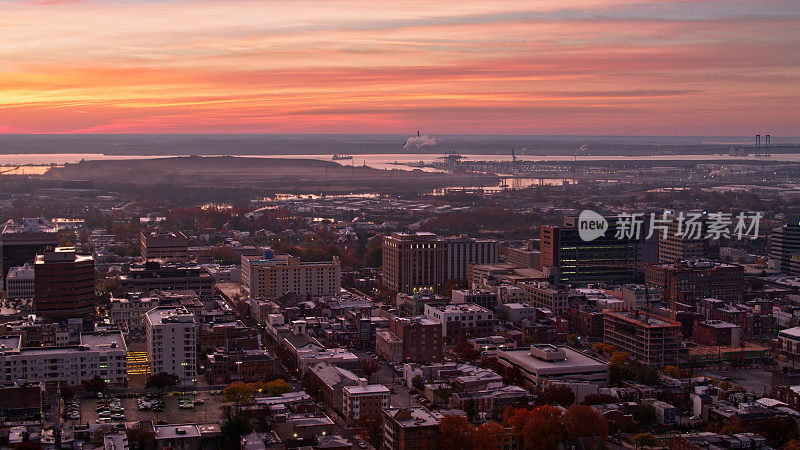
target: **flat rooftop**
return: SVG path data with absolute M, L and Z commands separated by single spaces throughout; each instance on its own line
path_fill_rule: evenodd
M 381 384 L 370 384 L 372 385 L 360 386 L 347 386 L 343 388 L 352 395 L 369 394 L 387 394 L 390 392 L 388 388 Z
M 391 408 L 384 410 L 385 412 L 402 426 L 405 427 L 438 426 L 440 421 L 425 408 L 421 407 L 412 407 L 410 408 Z
M 604 362 L 566 347 L 557 347 L 558 350 L 563 351 L 564 355 L 564 359 L 552 360 L 545 360 L 532 355 L 530 348 L 525 348 L 505 350 L 499 350 L 498 355 L 499 359 L 518 366 L 525 372 L 544 377 L 551 376 L 568 376 L 572 374 L 583 375 L 590 373 L 599 374 L 608 370 L 608 364 Z
M 643 311 L 615 310 L 612 311 L 606 310 L 604 314 L 611 316 L 646 327 L 681 327 L 680 323 L 650 314 Z

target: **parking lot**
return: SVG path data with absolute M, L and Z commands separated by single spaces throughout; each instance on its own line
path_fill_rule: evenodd
M 171 423 L 190 423 L 217 422 L 222 416 L 222 407 L 225 403 L 221 395 L 212 395 L 205 391 L 199 391 L 196 396 L 189 392 L 182 396 L 176 393 L 156 398 L 164 402 L 164 410 L 140 410 L 137 402 L 139 397 L 125 398 L 120 398 L 119 403 L 123 410 L 124 420 L 129 422 L 143 420 L 151 420 L 157 424 L 159 420 Z M 80 403 L 80 417 L 76 421 L 82 423 L 94 423 L 101 417 L 97 407 L 105 403 L 102 399 L 82 399 Z M 184 409 L 179 407 L 181 397 L 185 399 L 184 403 L 197 403 L 190 409 Z
M 707 371 L 699 370 L 697 374 L 713 377 L 722 381 L 727 381 L 734 385 L 740 385 L 749 391 L 759 395 L 764 395 L 768 390 L 771 380 L 771 372 L 763 369 L 744 369 L 742 370 L 712 371 Z

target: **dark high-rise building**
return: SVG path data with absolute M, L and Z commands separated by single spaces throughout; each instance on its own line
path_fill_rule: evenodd
M 92 315 L 95 311 L 96 302 L 95 287 L 95 273 L 93 256 L 76 254 L 73 248 L 57 248 L 36 256 L 34 267 L 35 292 L 33 305 L 37 314 L 57 321 L 72 318 L 80 318 Z
M 440 238 L 434 233 L 393 233 L 383 239 L 383 280 L 385 285 L 393 291 L 410 293 L 421 290 L 429 290 L 439 292 L 445 282 L 453 280 L 467 281 L 467 269 L 470 264 L 489 264 L 498 262 L 499 246 L 498 241 L 473 239 L 463 235 L 454 237 Z
M 182 232 L 140 231 L 140 246 L 142 259 L 145 261 L 156 259 L 168 262 L 184 262 L 188 261 L 188 239 Z
M 794 220 L 781 227 L 773 229 L 769 238 L 770 257 L 778 261 L 780 265 L 780 270 L 785 273 L 800 274 L 800 234 L 800 221 Z M 795 254 L 794 263 L 792 257 Z
M 162 264 L 158 261 L 149 261 L 142 264 L 131 265 L 129 272 L 119 277 L 119 287 L 121 292 L 142 292 L 146 293 L 157 290 L 166 291 L 193 291 L 202 300 L 212 300 L 214 293 L 214 279 L 206 269 L 196 265 L 181 263 Z
M 636 266 L 640 263 L 655 262 L 657 257 L 657 239 L 655 235 L 647 237 L 647 222 L 646 217 L 641 225 L 639 236 L 631 238 L 617 238 L 617 230 L 621 225 L 621 219 L 616 217 L 605 217 L 609 224 L 605 234 L 591 241 L 585 241 L 580 237 L 577 217 L 565 217 L 564 226 L 541 226 L 540 257 L 542 270 L 550 268 L 553 280 L 556 284 L 579 284 L 603 282 L 614 283 L 629 283 L 641 278 L 641 270 Z
M 427 289 L 436 292 L 440 291 L 445 281 L 445 266 L 446 246 L 434 233 L 395 233 L 384 238 L 382 251 L 383 255 L 383 282 L 389 289 L 399 292 L 410 292 Z
M 2 252 L 2 272 L 4 280 L 12 267 L 22 266 L 27 262 L 33 261 L 37 255 L 47 250 L 51 250 L 58 245 L 57 234 L 57 227 L 52 223 L 40 218 L 25 218 L 20 224 L 10 220 L 5 223 L 2 232 L 2 243 L 0 247 Z

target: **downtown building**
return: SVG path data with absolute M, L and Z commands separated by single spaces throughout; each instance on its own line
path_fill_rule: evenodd
M 47 250 L 51 250 L 58 246 L 57 229 L 56 225 L 41 218 L 26 218 L 20 223 L 10 220 L 4 225 L 0 239 L 0 250 L 2 254 L 2 271 L 4 279 L 12 267 L 22 266 L 26 263 L 33 261 L 37 255 Z
M 390 362 L 395 364 L 408 362 L 429 363 L 441 361 L 443 356 L 443 330 L 442 323 L 424 316 L 418 317 L 404 317 L 390 316 L 389 321 L 389 329 L 376 332 L 376 353 Z
M 648 237 L 648 218 L 643 216 L 639 236 L 617 238 L 617 229 L 623 226 L 623 217 L 605 217 L 609 224 L 605 234 L 591 241 L 584 241 L 579 234 L 577 217 L 565 217 L 563 225 L 557 226 L 545 225 L 541 227 L 540 254 L 541 270 L 549 274 L 555 283 L 575 285 L 593 283 L 634 283 L 641 273 L 638 267 L 641 263 L 655 262 L 657 258 L 657 239 L 655 235 Z
M 441 324 L 443 338 L 445 343 L 454 344 L 465 341 L 470 338 L 486 337 L 491 335 L 497 322 L 491 310 L 472 303 L 452 304 L 438 305 L 426 304 L 424 314 L 428 318 Z
M 650 368 L 661 368 L 667 365 L 673 365 L 677 364 L 681 331 L 681 323 L 656 316 L 640 310 L 604 310 L 604 342 L 613 345 L 622 351 L 628 352 L 631 358 Z
M 661 298 L 668 306 L 673 316 L 679 311 L 689 310 L 702 299 L 711 298 L 732 302 L 739 302 L 743 301 L 744 283 L 744 268 L 741 266 L 713 261 L 691 260 L 672 263 L 649 265 L 645 270 L 645 284 L 648 289 L 654 289 L 661 294 Z
M 795 275 L 800 274 L 800 221 L 792 221 L 783 226 L 773 229 L 769 238 L 769 250 L 770 258 L 776 260 L 779 264 L 779 268 L 781 272 Z
M 707 228 L 708 216 L 707 212 L 693 211 L 682 218 L 673 211 L 668 211 L 660 220 L 668 220 L 667 224 L 661 224 L 666 228 L 666 233 L 660 230 L 656 231 L 658 235 L 658 263 L 672 263 L 685 260 L 710 259 L 719 255 L 713 255 L 711 241 L 705 235 Z
M 251 298 L 277 298 L 291 292 L 300 296 L 335 296 L 339 294 L 341 289 L 341 265 L 339 259 L 335 256 L 331 261 L 315 262 L 301 262 L 299 258 L 288 255 L 274 255 L 270 250 L 259 256 L 251 256 L 241 255 L 241 275 L 242 283 L 249 292 Z
M 192 291 L 202 300 L 214 300 L 214 279 L 206 269 L 196 265 L 185 263 L 163 263 L 153 260 L 144 263 L 131 265 L 127 274 L 119 276 L 119 285 L 122 293 L 149 293 L 153 291 Z
M 96 376 L 103 378 L 110 385 L 116 387 L 127 387 L 127 349 L 121 332 L 106 332 L 81 333 L 79 345 L 61 345 L 34 347 L 22 347 L 22 336 L 0 337 L 0 365 L 6 369 L 0 374 L 0 383 L 31 382 L 40 382 L 48 388 L 53 388 L 59 386 L 78 386 Z
M 37 255 L 34 265 L 34 295 L 33 306 L 37 314 L 55 321 L 64 321 L 70 318 L 86 318 L 94 315 L 96 311 L 95 272 L 93 259 L 91 255 L 82 255 L 75 253 L 74 248 L 68 247 L 60 247 L 52 251 L 47 251 L 43 254 Z
M 189 260 L 188 243 L 188 239 L 181 231 L 173 232 L 155 231 L 140 231 L 140 250 L 143 261 L 154 260 L 160 260 L 166 262 L 186 262 Z
M 151 374 L 156 374 L 164 372 L 177 376 L 181 386 L 192 386 L 197 384 L 197 328 L 196 317 L 183 307 L 164 306 L 155 308 L 147 312 L 145 320 L 147 351 L 151 364 Z
M 499 255 L 499 247 L 496 241 L 474 239 L 464 236 L 441 238 L 432 233 L 419 232 L 415 233 L 394 233 L 384 238 L 382 246 L 383 262 L 382 266 L 383 284 L 392 291 L 410 293 L 425 290 L 440 293 L 446 281 L 467 281 L 467 270 L 470 265 L 496 263 Z

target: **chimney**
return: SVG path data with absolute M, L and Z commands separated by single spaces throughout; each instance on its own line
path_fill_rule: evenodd
M 761 136 L 760 134 L 756 134 L 756 147 L 759 147 L 760 145 L 761 140 Z

